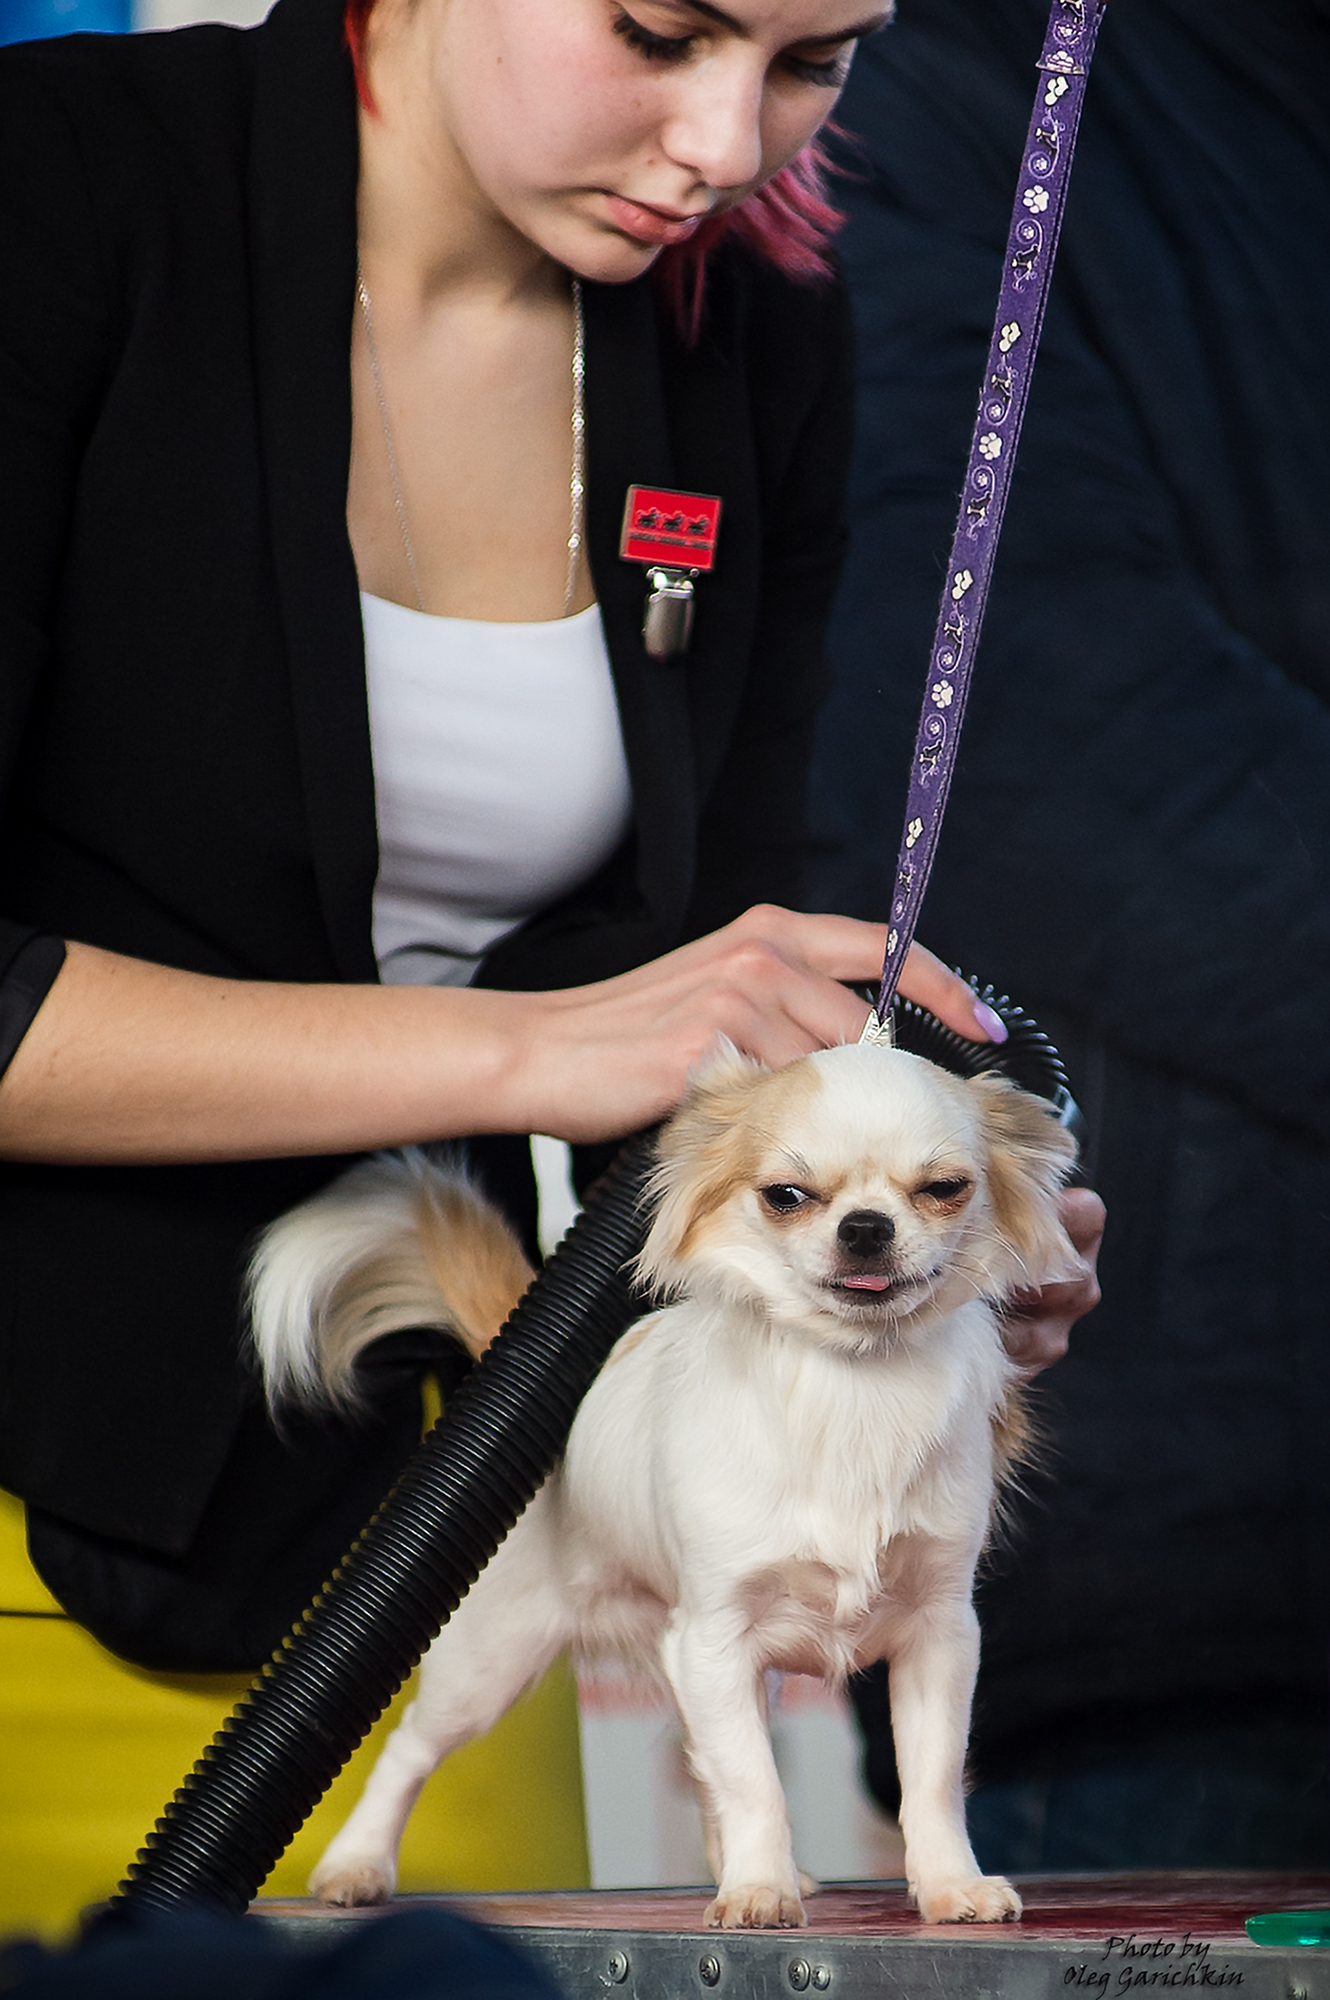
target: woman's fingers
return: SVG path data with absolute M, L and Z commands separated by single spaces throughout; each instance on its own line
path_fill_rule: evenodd
M 722 1038 L 773 1069 L 815 1050 L 858 1040 L 869 1010 L 846 982 L 873 984 L 880 971 L 885 935 L 881 926 L 847 918 L 757 905 L 725 928 L 614 980 L 544 998 L 546 1016 L 540 1054 L 547 1076 L 561 1068 L 559 1123 L 541 1127 L 567 1137 L 569 1121 L 579 1125 L 578 1137 L 611 1136 L 662 1115 L 677 1103 L 693 1074 Z M 1000 1020 L 976 1002 L 972 989 L 929 952 L 913 946 L 903 969 L 900 991 L 972 1040 L 1006 1039 Z
M 1059 1217 L 1074 1247 L 1086 1263 L 1088 1280 L 1095 1288 L 1095 1304 L 1099 1298 L 1096 1280 L 1097 1258 L 1106 1225 L 1106 1210 L 1104 1202 L 1097 1192 L 1088 1188 L 1067 1188 L 1059 1196 Z
M 770 942 L 792 962 L 800 962 L 810 971 L 836 981 L 866 984 L 878 980 L 884 955 L 886 934 L 884 926 L 834 914 L 794 912 L 775 905 L 756 905 L 713 936 L 717 941 L 732 938 L 759 938 Z
M 805 931 L 790 928 L 773 937 L 752 935 L 735 942 L 724 955 L 725 978 L 731 987 L 731 996 L 747 1003 L 749 1040 L 743 1041 L 727 1026 L 723 1030 L 750 1054 L 774 1067 L 799 1055 L 857 1039 L 867 1013 L 863 1002 L 834 976 L 828 976 L 810 962 Z
M 807 915 L 764 904 L 755 906 L 712 939 L 698 941 L 703 945 L 734 939 L 768 946 L 793 966 L 832 982 L 878 986 L 885 952 L 885 926 L 829 914 Z M 957 1033 L 976 1041 L 1005 1041 L 1007 1029 L 994 1011 L 976 998 L 970 984 L 917 943 L 910 948 L 898 983 L 902 996 L 926 1008 Z M 825 1045 L 858 1037 L 868 1012 L 857 999 L 851 1007 L 822 1001 L 807 1024 Z
M 1088 1188 L 1065 1189 L 1059 1197 L 1059 1217 L 1082 1262 L 1083 1270 L 1078 1278 L 1016 1295 L 1003 1312 L 1003 1342 L 1009 1356 L 1031 1375 L 1060 1359 L 1068 1352 L 1070 1328 L 1101 1301 L 1096 1266 L 1107 1215 L 1101 1196 Z
M 899 990 L 904 997 L 928 1009 L 950 1028 L 969 1040 L 1001 1042 L 1007 1040 L 1007 1031 L 999 1016 L 983 1002 L 978 1000 L 969 984 L 923 947 L 914 943 L 910 948 L 899 982 Z
M 880 981 L 886 945 L 886 926 L 829 914 L 803 915 L 771 906 L 756 906 L 728 929 L 768 941 L 791 961 L 834 981 L 877 987 Z M 969 984 L 925 948 L 915 943 L 909 950 L 899 981 L 900 994 L 933 1012 L 946 1026 L 970 1040 L 1004 1042 L 1007 1030 L 995 1012 L 977 998 Z M 837 1010 L 838 1040 L 854 1039 L 868 1015 L 862 1004 L 856 1002 L 857 1026 L 845 1026 L 853 1017 L 844 1010 Z

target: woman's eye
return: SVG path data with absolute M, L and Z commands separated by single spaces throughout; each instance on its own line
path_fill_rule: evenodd
M 797 80 L 828 88 L 839 89 L 848 76 L 853 50 L 846 48 L 829 59 L 818 61 L 789 54 L 784 57 L 785 67 Z
M 688 35 L 680 37 L 662 36 L 648 29 L 626 13 L 620 12 L 614 20 L 614 32 L 622 37 L 631 48 L 650 61 L 675 62 L 683 60 L 691 49 L 694 37 Z
M 775 1184 L 761 1189 L 763 1201 L 775 1212 L 781 1214 L 792 1213 L 808 1203 L 812 1198 L 802 1188 L 787 1184 Z
M 613 22 L 614 30 L 635 52 L 648 61 L 670 64 L 682 62 L 691 54 L 697 39 L 696 35 L 669 36 L 657 33 L 620 8 Z M 815 59 L 788 52 L 779 59 L 786 72 L 797 81 L 838 90 L 847 77 L 853 49 L 848 45 L 827 59 Z

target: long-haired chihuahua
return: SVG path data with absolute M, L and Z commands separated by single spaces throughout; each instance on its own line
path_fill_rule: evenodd
M 1019 1915 L 1019 1898 L 1004 1878 L 981 1876 L 966 1834 L 962 1783 L 979 1640 L 971 1587 L 1001 1485 L 1022 1437 L 1017 1372 L 1004 1353 L 998 1311 L 1013 1291 L 1070 1276 L 1080 1268 L 1056 1207 L 1074 1147 L 1046 1105 L 998 1076 L 961 1080 L 904 1051 L 847 1045 L 770 1072 L 728 1050 L 705 1071 L 661 1137 L 655 1216 L 637 1270 L 665 1304 L 622 1336 L 577 1414 L 565 1456 L 424 1658 L 418 1694 L 310 1882 L 314 1895 L 334 1904 L 371 1904 L 392 1895 L 400 1834 L 422 1785 L 447 1752 L 487 1730 L 565 1646 L 584 1657 L 614 1656 L 667 1683 L 680 1712 L 718 1887 L 707 1921 L 725 1927 L 798 1925 L 805 1920 L 787 1816 L 766 1727 L 763 1674 L 770 1668 L 842 1678 L 874 1660 L 888 1660 L 909 1886 L 926 1921 L 998 1921 Z M 366 1162 L 268 1230 L 252 1267 L 253 1328 L 272 1402 L 354 1404 L 356 1355 L 374 1338 L 407 1324 L 446 1327 L 478 1354 L 516 1301 L 531 1274 L 504 1221 L 458 1173 L 401 1153 Z

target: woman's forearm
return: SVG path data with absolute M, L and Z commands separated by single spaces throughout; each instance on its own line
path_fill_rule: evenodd
M 842 982 L 872 980 L 881 961 L 883 931 L 875 925 L 760 906 L 721 930 L 622 976 L 580 988 L 531 995 L 478 989 L 283 984 L 222 979 L 164 968 L 76 943 L 0 1085 L 0 1157 L 56 1163 L 176 1163 L 345 1152 L 487 1132 L 544 1132 L 576 1142 L 617 1138 L 669 1113 L 720 1036 L 771 1067 L 858 1035 L 868 1009 Z M 962 1033 L 984 1040 L 994 1027 L 964 983 L 916 947 L 900 986 Z
M 278 984 L 206 977 L 71 943 L 65 965 L 0 1084 L 0 1156 L 65 1163 L 202 1161 L 340 1152 L 493 1128 L 519 1039 L 501 1018 L 521 1010 L 524 996 L 429 988 Z

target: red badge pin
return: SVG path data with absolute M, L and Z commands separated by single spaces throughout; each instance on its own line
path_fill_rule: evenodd
M 650 589 L 645 606 L 642 638 L 646 652 L 660 662 L 686 651 L 692 628 L 694 577 L 713 568 L 722 502 L 717 496 L 632 486 L 627 493 L 620 550 L 621 559 L 646 564 Z
M 695 571 L 709 571 L 713 566 L 722 503 L 720 497 L 631 485 L 627 493 L 620 552 L 622 559 Z

